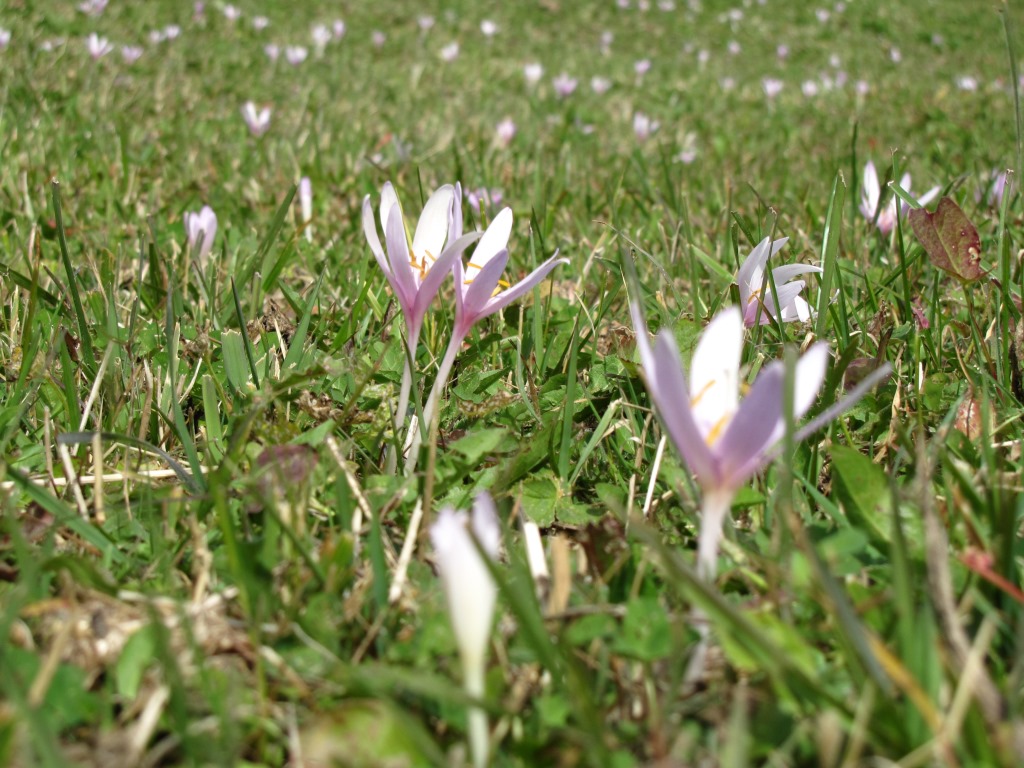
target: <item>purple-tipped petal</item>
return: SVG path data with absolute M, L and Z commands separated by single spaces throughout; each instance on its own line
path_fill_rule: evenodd
M 773 365 L 760 374 L 714 450 L 721 468 L 723 485 L 736 489 L 748 480 L 766 459 L 769 450 L 779 438 L 782 421 L 784 370 Z
M 364 199 L 362 209 L 362 221 L 364 234 L 379 265 L 382 270 L 391 282 L 391 269 L 380 241 L 379 238 L 370 196 L 368 194 Z
M 427 309 L 443 283 L 451 273 L 455 264 L 460 263 L 463 251 L 479 238 L 482 233 L 474 232 L 463 236 L 449 244 L 431 266 L 418 290 L 415 305 L 415 312 L 420 315 L 425 316 Z M 460 299 L 462 292 L 457 290 L 455 295 Z
M 817 266 L 799 263 L 795 263 L 779 267 L 772 270 L 772 278 L 778 288 L 796 276 L 801 274 L 816 273 L 823 273 L 823 269 Z
M 453 202 L 449 227 L 448 242 L 452 243 L 459 239 L 463 233 L 462 200 L 463 193 L 460 181 L 456 183 L 454 189 Z
M 392 184 L 388 180 L 382 189 L 379 210 L 379 218 L 381 226 L 386 232 L 387 224 L 390 218 L 391 210 L 397 207 L 401 212 L 401 206 L 399 200 Z
M 481 317 L 481 313 L 493 295 L 495 290 L 498 286 L 508 260 L 508 249 L 502 249 L 491 257 L 483 267 L 475 272 L 467 270 L 464 285 L 456 288 L 464 292 L 464 308 L 467 320 L 474 322 Z M 469 286 L 465 284 L 470 281 Z
M 794 419 L 800 419 L 808 411 L 817 399 L 820 388 L 824 381 L 830 356 L 828 344 L 824 342 L 818 342 L 809 348 L 798 360 L 795 373 L 794 410 Z
M 388 258 L 394 278 L 393 287 L 404 312 L 410 311 L 413 306 L 418 289 L 419 281 L 418 274 L 414 276 L 412 269 L 402 214 L 399 207 L 393 206 L 391 210 L 385 229 L 385 235 Z
M 737 273 L 737 282 L 740 291 L 741 303 L 747 304 L 751 295 L 756 291 L 760 290 L 763 279 L 763 274 L 766 263 L 788 242 L 788 238 L 783 238 L 773 241 L 769 249 L 769 238 L 766 237 L 753 249 L 751 253 L 744 261 Z
M 649 332 L 638 297 L 628 303 L 634 328 L 634 333 L 638 350 L 640 355 L 641 365 L 647 376 L 654 376 L 654 360 L 653 353 L 649 339 Z
M 557 253 L 539 266 L 525 278 L 513 286 L 491 298 L 476 319 L 483 318 L 499 311 L 531 290 L 549 274 L 558 264 L 568 264 L 570 259 L 563 257 L 558 257 Z

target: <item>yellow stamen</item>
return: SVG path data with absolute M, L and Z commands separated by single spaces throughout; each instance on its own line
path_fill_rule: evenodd
M 706 444 L 710 447 L 718 440 L 730 420 L 729 415 L 724 415 L 717 421 L 707 435 L 705 439 Z
M 691 397 L 690 404 L 691 408 L 696 406 L 703 397 L 716 383 L 714 380 L 711 380 L 698 392 Z

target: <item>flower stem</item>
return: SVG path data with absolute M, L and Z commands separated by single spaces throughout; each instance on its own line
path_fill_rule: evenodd
M 467 713 L 467 723 L 469 744 L 474 768 L 486 768 L 489 750 L 489 729 L 487 715 L 484 709 L 471 704 Z M 468 665 L 464 665 L 464 683 L 467 694 L 476 699 L 482 699 L 484 695 L 484 672 L 482 666 L 474 664 L 471 670 Z
M 422 441 L 423 430 L 427 430 L 431 428 L 434 412 L 441 394 L 447 383 L 455 360 L 465 337 L 464 333 L 454 332 L 440 364 L 435 381 L 422 413 L 423 420 L 413 432 L 411 441 L 407 441 L 409 448 L 406 463 L 406 475 L 411 474 L 415 469 L 420 446 Z

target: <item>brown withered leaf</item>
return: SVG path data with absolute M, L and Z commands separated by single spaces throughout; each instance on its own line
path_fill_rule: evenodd
M 980 239 L 977 229 L 953 199 L 943 196 L 933 214 L 922 208 L 911 210 L 908 217 L 915 234 L 924 247 L 930 259 L 934 265 L 964 282 L 975 281 L 985 274 L 980 265 Z

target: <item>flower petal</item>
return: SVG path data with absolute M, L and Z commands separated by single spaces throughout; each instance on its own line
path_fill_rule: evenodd
M 690 396 L 677 345 L 671 331 L 664 329 L 657 336 L 651 356 L 651 366 L 645 370 L 649 392 L 671 440 L 691 471 L 705 489 L 719 484 L 720 472 L 713 454 L 706 444 L 704 436 L 694 417 L 690 404 Z M 636 335 L 646 334 L 646 328 L 641 327 Z
M 757 470 L 768 457 L 767 452 L 781 438 L 782 421 L 784 371 L 780 365 L 771 365 L 760 374 L 719 442 L 713 449 L 721 468 L 723 485 L 736 489 L 745 483 Z
M 799 263 L 782 266 L 772 270 L 772 279 L 777 287 L 780 287 L 797 275 L 811 273 L 823 273 L 823 269 L 817 266 Z
M 457 288 L 463 291 L 464 307 L 467 321 L 474 322 L 482 316 L 481 312 L 489 301 L 498 285 L 508 260 L 508 249 L 503 249 L 493 255 L 482 268 L 474 271 L 467 269 L 463 284 Z
M 379 265 L 390 281 L 392 272 L 379 238 L 373 212 L 370 195 L 367 195 L 364 199 L 362 209 L 362 221 L 364 234 Z
M 745 306 L 749 302 L 750 296 L 760 289 L 763 281 L 763 271 L 768 260 L 777 253 L 788 242 L 788 238 L 782 238 L 772 242 L 769 249 L 769 238 L 766 237 L 756 246 L 742 264 L 737 274 L 737 282 L 740 292 L 741 304 Z
M 526 277 L 514 285 L 489 299 L 486 305 L 481 310 L 476 319 L 486 317 L 499 311 L 531 290 L 549 274 L 557 265 L 569 263 L 569 258 L 559 257 L 557 251 L 554 255 L 544 262 Z
M 690 404 L 694 418 L 705 440 L 712 445 L 718 435 L 726 427 L 738 409 L 739 369 L 742 351 L 743 331 L 743 320 L 738 308 L 732 307 L 718 313 L 704 331 L 697 345 L 690 367 Z
M 408 248 L 401 209 L 397 205 L 391 207 L 388 221 L 385 227 L 385 237 L 387 248 L 387 256 L 394 278 L 392 285 L 405 314 L 411 312 L 419 286 L 418 272 L 414 275 L 411 265 L 411 260 Z M 411 317 L 405 319 L 410 322 Z
M 454 189 L 451 185 L 443 185 L 432 194 L 426 203 L 418 221 L 412 244 L 412 253 L 417 260 L 429 259 L 428 264 L 438 257 L 443 249 L 449 230 Z
M 466 248 L 478 239 L 482 233 L 474 232 L 463 236 L 448 245 L 431 266 L 419 288 L 416 296 L 414 308 L 415 313 L 424 317 L 429 306 L 441 285 L 452 272 L 455 264 L 460 263 L 461 257 Z M 461 299 L 462 292 L 457 290 L 456 295 L 457 299 Z
M 379 210 L 380 223 L 382 228 L 386 231 L 387 225 L 390 218 L 390 213 L 393 207 L 397 207 L 401 210 L 400 202 L 392 184 L 389 180 L 384 186 L 381 193 L 381 198 Z
M 513 215 L 511 209 L 506 207 L 491 221 L 479 243 L 466 270 L 465 280 L 476 280 L 476 273 L 483 269 L 500 251 L 507 248 L 513 222 Z

